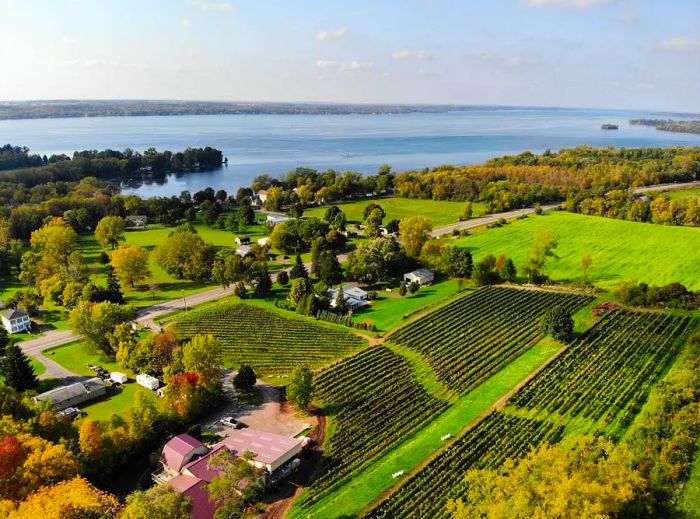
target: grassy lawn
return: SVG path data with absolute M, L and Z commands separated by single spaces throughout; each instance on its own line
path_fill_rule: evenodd
M 33 369 L 36 376 L 40 376 L 42 374 L 46 371 L 46 367 L 38 360 L 30 355 L 27 355 L 28 359 L 29 357 L 30 364 Z
M 93 371 L 88 368 L 89 364 L 99 365 L 109 371 L 117 371 L 125 373 L 130 379 L 129 383 L 123 385 L 123 389 L 120 393 L 80 406 L 81 410 L 87 413 L 87 417 L 94 420 L 106 420 L 113 414 L 122 414 L 133 405 L 136 393 L 140 391 L 144 393 L 147 398 L 157 401 L 158 397 L 154 392 L 141 387 L 135 383 L 135 373 L 128 369 L 123 368 L 115 362 L 104 355 L 90 350 L 83 341 L 78 341 L 45 350 L 44 354 L 64 367 L 80 375 L 87 376 L 95 375 Z
M 484 382 L 475 389 L 457 400 L 445 411 L 436 417 L 423 428 L 407 438 L 384 456 L 378 459 L 366 469 L 312 506 L 303 509 L 294 504 L 286 517 L 293 518 L 322 518 L 355 516 L 371 502 L 399 480 L 392 478 L 392 473 L 402 470 L 407 471 L 413 470 L 424 460 L 444 445 L 440 438 L 447 434 L 457 435 L 463 428 L 492 405 L 528 374 L 539 366 L 555 353 L 556 349 L 544 343 L 536 345 L 495 375 Z
M 357 201 L 336 204 L 345 212 L 348 222 L 355 223 L 362 222 L 365 207 L 371 203 L 378 203 L 386 213 L 384 224 L 394 219 L 400 220 L 408 216 L 423 215 L 431 219 L 434 227 L 441 227 L 456 222 L 464 209 L 465 203 L 461 202 L 427 200 L 411 199 L 394 197 L 375 199 L 365 199 Z M 324 206 L 307 210 L 304 215 L 322 218 L 328 206 Z M 480 203 L 473 203 L 473 217 L 483 214 L 485 207 Z
M 696 197 L 700 196 L 700 188 L 695 188 L 691 189 L 688 189 L 675 191 L 665 192 L 663 194 L 667 195 L 673 200 L 684 198 L 692 197 Z
M 409 317 L 419 309 L 440 302 L 445 298 L 458 292 L 461 288 L 455 279 L 448 279 L 420 289 L 416 294 L 401 297 L 397 288 L 392 288 L 391 292 L 377 291 L 377 299 L 371 302 L 370 308 L 358 311 L 352 319 L 356 322 L 369 321 L 373 322 L 379 331 L 388 331 Z
M 591 281 L 600 287 L 611 288 L 621 281 L 631 279 L 660 285 L 678 281 L 695 290 L 700 288 L 700 228 L 676 227 L 634 222 L 575 214 L 562 211 L 554 211 L 544 215 L 535 216 L 464 238 L 454 240 L 456 244 L 470 249 L 477 261 L 487 254 L 505 254 L 513 259 L 517 268 L 521 268 L 532 247 L 536 233 L 542 229 L 549 229 L 559 237 L 558 258 L 549 260 L 546 271 L 555 281 L 576 281 L 581 279 L 581 259 L 586 253 L 592 257 L 593 262 L 589 275 Z

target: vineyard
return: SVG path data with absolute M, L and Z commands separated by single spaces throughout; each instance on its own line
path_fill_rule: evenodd
M 258 371 L 270 374 L 284 373 L 299 365 L 307 365 L 313 368 L 325 365 L 332 361 L 358 351 L 365 345 L 365 341 L 353 334 L 298 319 L 287 318 L 257 307 L 245 304 L 227 303 L 214 308 L 189 313 L 175 324 L 176 331 L 183 339 L 198 334 L 212 334 L 221 342 L 225 360 L 235 366 L 246 364 Z
M 536 408 L 569 416 L 580 415 L 596 420 L 603 418 L 606 423 L 623 411 L 622 422 L 626 423 L 636 412 L 644 401 L 653 383 L 657 380 L 676 353 L 682 338 L 691 322 L 690 318 L 652 312 L 617 311 L 607 315 L 512 398 L 510 403 L 523 408 L 531 409 Z
M 554 443 L 559 440 L 563 427 L 549 422 L 517 417 L 496 411 L 492 413 L 476 426 L 458 439 L 406 481 L 393 493 L 366 516 L 372 519 L 390 518 L 394 519 L 414 517 L 429 518 L 446 517 L 447 513 L 445 507 L 448 500 L 463 495 L 465 491 L 463 480 L 466 472 L 472 468 L 491 468 L 499 466 L 508 458 L 519 458 L 525 455 L 530 448 L 544 441 Z
M 572 311 L 588 303 L 592 298 L 576 294 L 491 287 L 487 287 L 461 298 L 391 334 L 390 340 L 408 347 L 423 354 L 435 373 L 438 379 L 454 390 L 464 393 L 470 390 L 503 367 L 541 338 L 540 321 L 547 309 L 560 305 Z
M 324 410 L 333 416 L 338 428 L 324 447 L 324 456 L 317 480 L 299 503 L 303 506 L 310 505 L 332 490 L 346 478 L 366 466 L 444 409 L 448 403 L 431 397 L 413 377 L 410 363 L 403 357 L 382 346 L 377 346 L 343 360 L 319 373 L 316 379 L 316 394 L 323 402 Z

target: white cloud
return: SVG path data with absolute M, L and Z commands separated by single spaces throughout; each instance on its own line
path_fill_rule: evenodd
M 316 34 L 316 39 L 322 41 L 337 39 L 341 38 L 345 35 L 346 31 L 346 27 L 341 27 L 334 30 L 327 30 L 321 31 Z
M 354 60 L 353 62 L 341 64 L 340 69 L 346 71 L 350 71 L 367 70 L 373 68 L 373 62 L 361 62 Z
M 528 0 L 526 4 L 530 7 L 560 6 L 577 9 L 586 9 L 593 6 L 609 3 L 614 0 Z
M 234 9 L 233 5 L 227 2 L 197 2 L 196 5 L 202 10 L 208 11 L 210 10 L 224 12 L 233 12 Z
M 511 56 L 507 61 L 508 66 L 515 67 L 520 66 L 523 62 L 523 61 L 522 57 L 518 56 Z
M 183 28 L 187 29 L 192 25 L 192 21 L 191 19 L 187 17 L 183 17 L 181 21 L 181 24 Z
M 419 60 L 433 60 L 434 56 L 427 52 L 423 50 L 415 50 L 403 49 L 393 53 L 392 58 L 396 60 L 410 59 Z
M 338 62 L 331 60 L 317 60 L 315 65 L 319 68 L 334 68 L 338 67 Z
M 700 41 L 689 37 L 680 36 L 652 45 L 651 49 L 675 52 L 690 52 L 700 50 Z

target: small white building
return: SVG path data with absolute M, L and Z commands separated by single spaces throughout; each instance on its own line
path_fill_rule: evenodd
M 282 214 L 269 214 L 268 213 L 266 222 L 273 226 L 277 225 L 277 224 L 286 222 L 290 220 L 290 218 L 289 217 Z
M 129 215 L 124 218 L 128 227 L 136 227 L 134 228 L 147 227 L 148 219 L 146 215 Z
M 245 257 L 249 255 L 252 255 L 252 250 L 250 246 L 248 245 L 241 245 L 236 249 L 235 253 L 241 257 Z
M 251 241 L 250 237 L 247 235 L 242 235 L 235 238 L 235 243 L 238 245 L 248 245 L 252 242 Z
M 140 385 L 147 388 L 155 391 L 159 388 L 160 384 L 159 380 L 152 376 L 145 374 L 139 374 L 136 378 L 136 382 Z
M 9 334 L 27 331 L 31 330 L 31 322 L 28 313 L 20 309 L 9 309 L 2 312 L 1 317 L 3 326 Z
M 127 382 L 128 381 L 128 377 L 123 373 L 119 372 L 114 372 L 110 373 L 110 380 L 113 382 L 123 384 Z
M 265 203 L 267 199 L 268 194 L 267 190 L 259 190 L 257 193 L 257 197 L 261 204 L 261 205 Z
M 421 268 L 405 274 L 404 277 L 404 282 L 409 283 L 417 282 L 421 286 L 429 285 L 433 283 L 434 279 L 434 273 L 428 269 L 425 268 Z
M 341 288 L 344 300 L 348 308 L 355 310 L 369 305 L 369 296 L 367 292 L 355 285 L 346 285 Z M 330 300 L 331 307 L 335 307 L 336 305 L 338 294 L 338 289 L 329 289 L 327 293 Z

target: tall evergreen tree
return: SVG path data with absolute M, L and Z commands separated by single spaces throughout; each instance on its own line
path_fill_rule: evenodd
M 20 348 L 15 344 L 5 346 L 5 352 L 0 364 L 2 373 L 5 379 L 5 383 L 17 391 L 21 392 L 38 387 L 38 380 L 30 363 L 29 359 Z
M 125 302 L 121 288 L 118 280 L 114 273 L 114 269 L 110 267 L 108 270 L 106 290 L 108 295 L 108 301 L 118 304 L 124 304 Z
M 269 274 L 266 267 L 260 270 L 256 280 L 254 292 L 256 296 L 266 296 L 270 294 L 272 290 L 272 282 Z
M 308 273 L 302 261 L 300 253 L 296 255 L 295 265 L 290 269 L 289 276 L 290 279 L 294 279 L 303 277 L 306 278 L 308 277 Z

